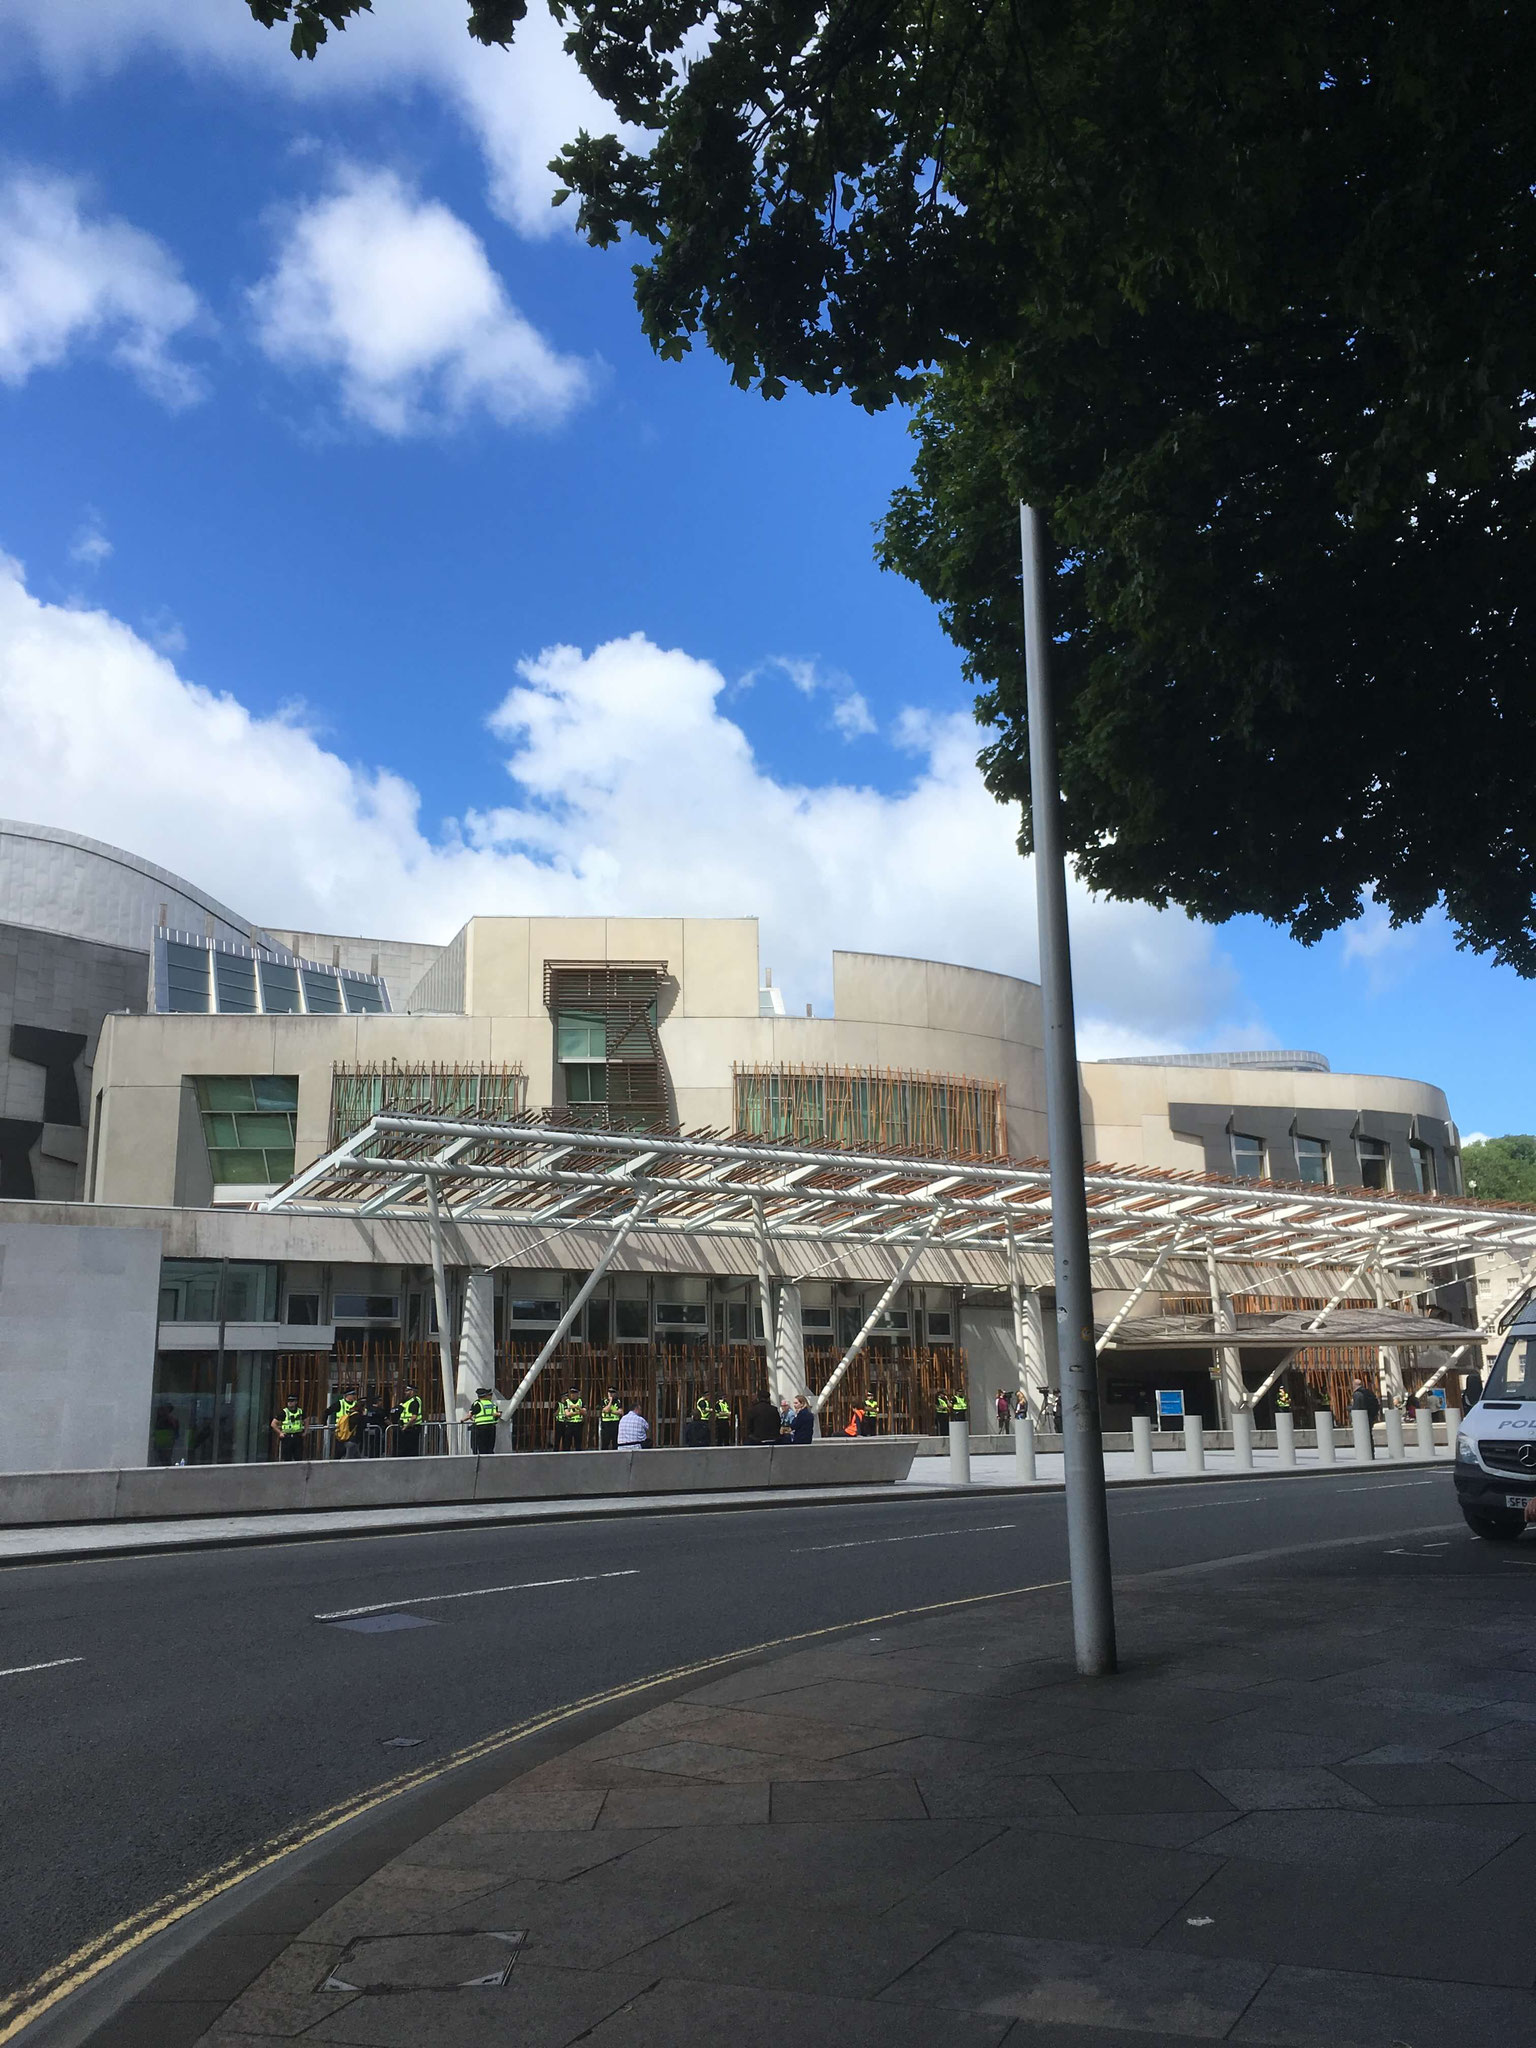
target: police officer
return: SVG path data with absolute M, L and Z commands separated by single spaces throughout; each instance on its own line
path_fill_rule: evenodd
M 1282 1381 L 1276 1394 L 1274 1404 L 1277 1411 L 1288 1413 L 1292 1410 L 1291 1396 L 1287 1385 Z
M 951 1395 L 950 1406 L 951 1418 L 966 1421 L 968 1417 L 968 1399 L 964 1392 L 956 1391 Z
M 585 1416 L 584 1401 L 578 1390 L 571 1388 L 564 1399 L 558 1404 L 556 1416 L 556 1449 L 561 1450 L 577 1450 L 581 1448 Z
M 946 1435 L 949 1429 L 951 1409 L 950 1397 L 946 1391 L 940 1389 L 935 1398 L 935 1407 L 936 1419 L 935 1434 Z
M 622 1416 L 622 1410 L 614 1390 L 608 1389 L 605 1395 L 599 1418 L 600 1434 L 599 1447 L 604 1450 L 618 1448 L 618 1426 Z
M 733 1416 L 730 1402 L 722 1395 L 718 1395 L 714 1405 L 714 1438 L 716 1446 L 729 1446 L 734 1440 Z
M 496 1433 L 499 1420 L 499 1405 L 493 1392 L 483 1388 L 478 1391 L 471 1413 L 469 1431 L 471 1450 L 477 1455 L 494 1454 L 496 1447 Z
M 870 1435 L 876 1434 L 881 1417 L 877 1392 L 872 1389 L 867 1392 L 863 1405 L 865 1425 L 859 1434 Z
M 416 1456 L 420 1454 L 424 1414 L 422 1404 L 413 1387 L 408 1386 L 396 1412 L 396 1424 L 394 1454 L 398 1456 Z
M 280 1460 L 286 1462 L 303 1460 L 305 1456 L 305 1441 L 306 1419 L 302 1404 L 293 1400 L 285 1400 L 281 1416 L 273 1419 L 271 1427 L 278 1438 Z

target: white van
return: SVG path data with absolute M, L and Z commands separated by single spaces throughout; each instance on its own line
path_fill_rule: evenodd
M 1456 1446 L 1454 1473 L 1457 1496 L 1467 1523 L 1478 1535 L 1493 1540 L 1513 1541 L 1522 1533 L 1526 1503 L 1536 1492 L 1536 1298 L 1535 1294 L 1522 1304 L 1488 1374 L 1482 1398 L 1462 1419 Z

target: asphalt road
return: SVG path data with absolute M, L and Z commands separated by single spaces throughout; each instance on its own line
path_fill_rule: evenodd
M 897 1609 L 1062 1578 L 1067 1567 L 1062 1496 L 968 1495 L 951 1499 L 637 1518 L 618 1527 L 583 1523 L 371 1537 L 0 1570 L 0 1728 L 3 1732 L 4 1856 L 0 1860 L 0 1991 L 25 1983 L 95 1934 L 295 1821 L 541 1710 L 696 1659 Z M 1115 1570 L 1122 1575 L 1335 1538 L 1459 1524 L 1448 1470 L 1130 1490 L 1111 1495 Z M 422 1625 L 373 1632 L 320 1618 L 356 1609 L 407 1614 Z M 1492 1549 L 1463 1543 L 1455 1554 L 1479 1569 Z

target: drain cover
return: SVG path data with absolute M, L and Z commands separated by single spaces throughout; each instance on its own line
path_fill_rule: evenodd
M 366 1936 L 354 1939 L 319 1989 L 380 1994 L 500 1986 L 506 1983 L 524 1936 L 522 1931 L 464 1931 L 440 1934 Z

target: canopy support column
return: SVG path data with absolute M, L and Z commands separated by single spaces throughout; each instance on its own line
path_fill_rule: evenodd
M 1219 1364 L 1218 1388 L 1226 1414 L 1222 1417 L 1223 1426 L 1231 1427 L 1230 1416 L 1249 1407 L 1243 1381 L 1240 1352 L 1234 1345 L 1222 1345 L 1217 1352 Z M 1214 1247 L 1208 1244 L 1206 1250 L 1208 1285 L 1212 1304 L 1213 1334 L 1220 1336 L 1233 1329 L 1228 1301 L 1222 1293 Z
M 428 1173 L 425 1181 L 441 1384 L 444 1405 L 446 1446 L 450 1455 L 464 1451 L 459 1436 L 451 1326 L 440 1207 L 435 1175 Z

